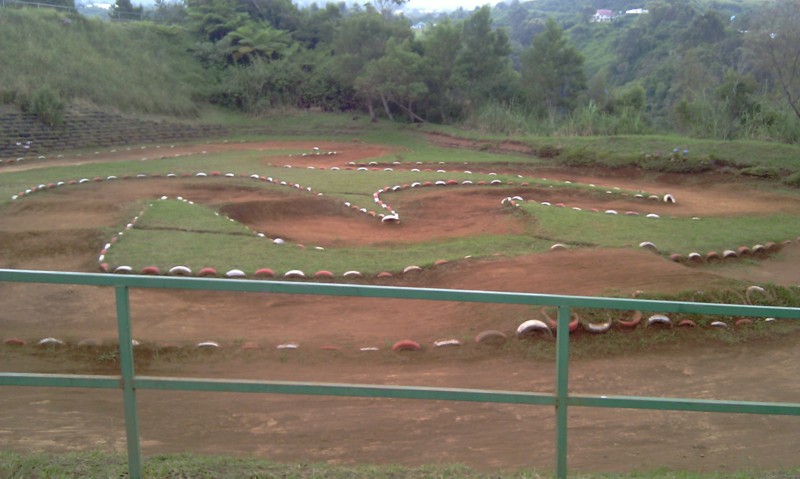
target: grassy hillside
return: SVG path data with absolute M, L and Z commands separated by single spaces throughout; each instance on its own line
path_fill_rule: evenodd
M 47 10 L 19 10 L 6 8 L 0 10 L 0 29 L 3 35 L 3 46 L 0 50 L 0 103 L 13 103 L 25 109 L 31 108 L 31 103 L 44 92 L 56 103 L 82 102 L 128 112 L 189 116 L 197 113 L 196 99 L 203 97 L 206 83 L 203 70 L 188 50 L 190 38 L 183 30 L 139 22 L 113 23 Z

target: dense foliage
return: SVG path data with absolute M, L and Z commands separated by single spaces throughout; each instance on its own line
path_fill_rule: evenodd
M 797 26 L 800 22 L 800 0 L 780 0 L 768 5 L 739 0 L 718 0 L 713 2 L 593 0 L 577 4 L 552 0 L 512 1 L 465 11 L 425 15 L 401 12 L 403 0 L 383 0 L 362 6 L 331 3 L 300 8 L 290 0 L 185 0 L 184 4 L 160 0 L 142 15 L 153 23 L 169 26 L 169 46 L 183 46 L 204 69 L 210 88 L 203 90 L 206 100 L 256 115 L 277 108 L 312 108 L 334 111 L 361 111 L 398 121 L 460 124 L 500 133 L 604 135 L 670 132 L 717 139 L 753 138 L 795 142 L 800 141 L 800 69 Z M 138 10 L 127 0 L 118 0 L 110 16 Z M 612 10 L 614 17 L 610 22 L 595 22 L 593 16 L 598 9 Z M 53 85 L 48 85 L 67 98 L 84 96 Z

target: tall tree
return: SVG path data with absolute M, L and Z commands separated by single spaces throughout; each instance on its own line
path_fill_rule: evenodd
M 376 84 L 375 75 L 367 75 L 366 79 L 362 77 L 363 71 L 369 63 L 379 59 L 385 55 L 387 41 L 393 37 L 399 41 L 409 37 L 411 33 L 407 21 L 400 18 L 387 18 L 368 5 L 366 11 L 345 18 L 340 24 L 335 33 L 333 44 L 333 68 L 332 77 L 344 87 L 352 89 L 356 88 L 356 79 L 362 76 L 358 89 L 361 97 L 369 111 L 372 120 L 376 119 L 372 106 L 376 91 L 374 85 Z
M 355 88 L 370 102 L 379 98 L 388 118 L 394 119 L 391 106 L 396 105 L 408 115 L 410 121 L 425 121 L 415 112 L 414 103 L 422 97 L 427 91 L 425 84 L 420 80 L 422 67 L 422 58 L 410 48 L 409 41 L 405 41 L 399 44 L 392 38 L 387 42 L 386 54 L 369 62 L 355 81 Z M 371 102 L 368 106 L 374 118 Z
M 513 71 L 509 57 L 511 51 L 505 30 L 496 30 L 492 29 L 491 11 L 488 6 L 483 6 L 464 22 L 462 34 L 462 46 L 457 58 L 457 69 L 461 85 L 469 105 L 474 108 L 489 101 L 496 100 L 505 93 L 513 76 Z
M 522 77 L 523 87 L 532 106 L 542 112 L 553 114 L 573 108 L 579 93 L 586 89 L 586 80 L 583 68 L 584 58 L 566 39 L 560 26 L 553 20 L 549 18 L 544 31 L 535 37 L 530 48 L 522 53 Z
M 783 97 L 799 120 L 800 118 L 800 46 L 800 0 L 778 0 L 774 5 L 766 8 L 759 17 L 759 21 L 753 22 L 753 28 L 748 35 L 749 45 L 753 53 L 752 57 L 755 65 L 768 72 L 773 78 L 781 92 Z
M 460 107 L 459 100 L 454 95 L 456 87 L 456 61 L 462 48 L 461 31 L 460 27 L 446 20 L 431 28 L 422 39 L 423 54 L 423 74 L 429 93 L 427 97 L 428 103 L 428 111 L 426 116 L 447 123 L 460 113 Z

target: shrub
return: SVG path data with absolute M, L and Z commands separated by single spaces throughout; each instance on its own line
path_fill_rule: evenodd
M 667 158 L 655 157 L 648 156 L 639 161 L 639 165 L 642 169 L 668 173 L 699 173 L 713 170 L 714 166 L 712 162 L 705 158 L 688 157 L 684 158 L 675 158 L 671 157 Z
M 44 86 L 33 92 L 30 98 L 29 112 L 35 114 L 41 121 L 50 126 L 57 126 L 62 124 L 65 107 L 65 103 L 57 92 L 48 86 Z
M 752 167 L 744 168 L 739 171 L 740 175 L 751 176 L 760 178 L 771 179 L 778 178 L 782 174 L 780 169 L 774 167 L 760 166 L 754 166 Z
M 783 183 L 791 187 L 800 188 L 800 172 L 796 172 L 788 176 L 783 179 Z

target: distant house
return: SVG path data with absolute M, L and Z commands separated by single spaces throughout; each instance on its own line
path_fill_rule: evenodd
M 626 10 L 625 13 L 627 15 L 632 15 L 636 14 L 637 15 L 649 13 L 647 9 L 637 8 L 636 9 Z
M 592 22 L 611 22 L 614 15 L 613 11 L 606 9 L 598 9 L 592 18 Z

